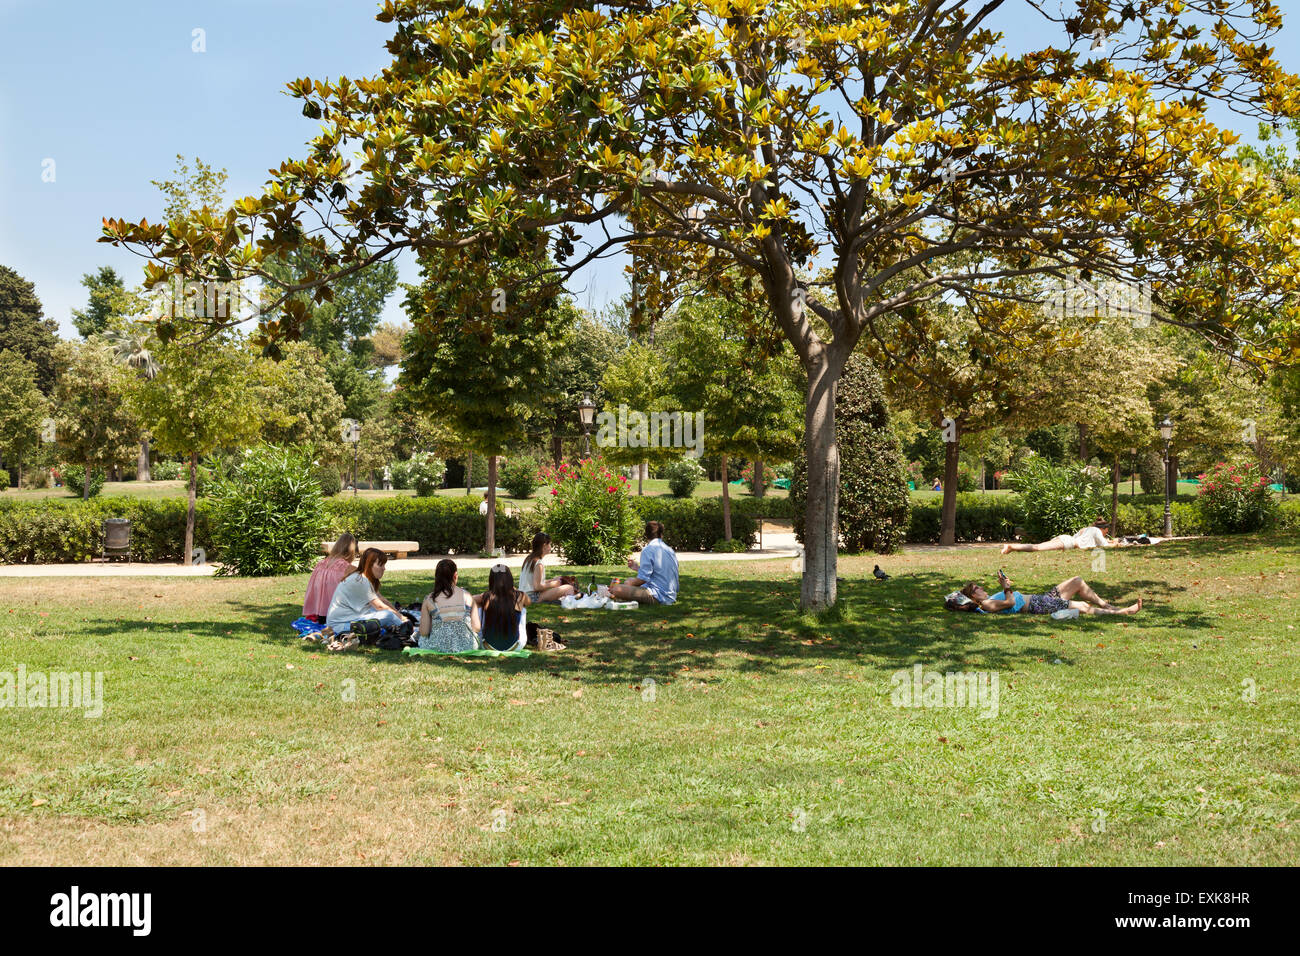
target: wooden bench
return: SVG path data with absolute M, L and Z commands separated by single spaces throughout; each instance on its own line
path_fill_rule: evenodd
M 419 553 L 419 544 L 415 541 L 359 541 L 358 546 L 358 554 L 369 548 L 373 548 L 400 559 L 405 558 L 411 553 Z M 333 546 L 334 541 L 321 541 L 321 553 L 328 553 Z

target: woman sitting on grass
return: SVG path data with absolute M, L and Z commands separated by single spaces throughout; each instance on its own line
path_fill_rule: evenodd
M 979 585 L 971 582 L 961 589 L 960 596 L 947 605 L 951 608 L 984 613 L 1006 613 L 1050 614 L 1070 609 L 1086 614 L 1113 615 L 1134 615 L 1142 609 L 1142 599 L 1125 608 L 1118 608 L 1100 597 L 1082 578 L 1077 576 L 1062 582 L 1044 594 L 1025 595 L 1020 592 L 1011 590 L 1012 584 L 1004 572 L 998 571 L 1003 590 L 991 596 Z
M 454 560 L 442 559 L 436 567 L 433 590 L 422 602 L 418 639 L 418 647 L 449 653 L 471 650 L 478 648 L 477 634 L 481 628 L 478 608 L 470 594 L 458 585 L 458 570 Z
M 521 650 L 526 644 L 526 609 L 530 602 L 529 597 L 521 591 L 516 590 L 511 572 L 504 564 L 496 564 L 490 571 L 487 591 L 475 598 L 475 604 L 482 612 L 481 638 L 484 645 L 499 651 Z
M 565 582 L 562 578 L 544 579 L 544 557 L 552 552 L 551 537 L 544 532 L 538 532 L 533 538 L 530 553 L 525 557 L 521 571 L 520 588 L 528 597 L 531 602 L 555 602 L 566 596 L 575 594 L 576 590 L 574 586 Z
M 350 533 L 344 533 L 338 539 L 327 556 L 318 562 L 311 574 L 304 597 L 303 617 L 318 624 L 325 624 L 330 604 L 338 584 L 353 571 L 358 552 L 358 540 Z
M 386 566 L 387 557 L 384 552 L 374 548 L 368 548 L 362 553 L 358 569 L 345 577 L 336 588 L 327 614 L 326 626 L 336 634 L 341 634 L 351 630 L 354 623 L 364 620 L 378 620 L 381 626 L 397 627 L 406 620 L 394 607 L 379 596 L 380 583 Z

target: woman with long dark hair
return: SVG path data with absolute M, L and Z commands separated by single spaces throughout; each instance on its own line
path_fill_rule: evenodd
M 345 577 L 336 588 L 327 615 L 327 625 L 336 635 L 350 631 L 354 622 L 371 619 L 378 620 L 382 626 L 399 626 L 405 619 L 394 607 L 379 596 L 380 583 L 386 566 L 387 557 L 384 552 L 374 548 L 368 548 L 362 553 L 358 569 Z
M 476 636 L 481 627 L 478 608 L 469 593 L 458 585 L 458 570 L 454 560 L 442 559 L 436 567 L 433 589 L 422 602 L 418 641 L 418 647 L 450 653 L 476 649 L 479 645 Z
M 560 578 L 544 579 L 544 558 L 552 552 L 551 536 L 540 531 L 533 536 L 530 553 L 524 559 L 521 572 L 520 589 L 527 595 L 531 602 L 551 602 L 576 593 L 574 586 L 566 583 Z
M 481 637 L 484 645 L 500 651 L 521 650 L 526 644 L 526 609 L 530 601 L 529 596 L 515 588 L 513 575 L 504 564 L 496 564 L 490 571 L 487 591 L 475 598 L 475 602 L 482 613 L 482 624 Z

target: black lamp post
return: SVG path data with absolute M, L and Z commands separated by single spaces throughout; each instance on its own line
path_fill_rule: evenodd
M 589 395 L 584 395 L 583 400 L 578 407 L 583 430 L 584 456 L 589 458 L 591 454 L 589 438 L 589 431 L 594 419 L 595 404 L 591 400 Z
M 1170 447 L 1173 431 L 1173 423 L 1166 415 L 1159 427 L 1159 431 L 1164 443 L 1164 473 L 1165 495 L 1164 524 L 1164 537 L 1172 537 L 1172 522 L 1170 490 Z

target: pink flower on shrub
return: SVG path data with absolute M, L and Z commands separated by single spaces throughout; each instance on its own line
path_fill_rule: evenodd
M 616 491 L 616 487 L 612 485 L 607 488 L 607 492 L 609 493 L 613 493 Z
M 558 495 L 558 489 L 554 488 L 550 492 L 552 496 L 554 496 Z

